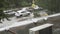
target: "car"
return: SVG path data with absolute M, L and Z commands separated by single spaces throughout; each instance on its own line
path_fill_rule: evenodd
M 20 13 L 21 15 L 19 16 L 26 16 L 30 15 L 30 12 L 26 11 L 24 11 Z
M 9 10 L 5 11 L 3 11 L 7 14 L 15 14 L 15 11 Z
M 20 17 L 21 17 L 24 16 L 22 17 L 29 16 L 31 12 L 30 12 L 26 10 L 20 10 L 16 12 L 15 15 L 15 16 Z
M 14 14 L 17 16 L 18 15 L 21 16 L 26 16 L 30 15 L 30 12 L 28 11 L 22 11 L 20 12 L 18 11 Z M 17 15 L 16 15 L 16 14 L 17 14 Z
M 10 16 L 15 15 L 15 11 L 10 10 L 6 10 L 5 12 L 4 10 L 4 13 L 10 15 Z

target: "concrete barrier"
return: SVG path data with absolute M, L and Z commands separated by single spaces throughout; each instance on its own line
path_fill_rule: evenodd
M 52 28 L 53 24 L 44 24 L 42 25 L 29 29 L 29 34 L 52 34 Z

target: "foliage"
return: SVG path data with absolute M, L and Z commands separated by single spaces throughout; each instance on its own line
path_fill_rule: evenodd
M 59 0 L 50 0 L 48 5 L 48 9 L 51 11 L 53 11 L 57 13 L 58 12 L 60 12 L 60 5 Z
M 59 0 L 35 0 L 35 4 L 37 4 L 37 5 L 46 9 L 50 9 L 48 10 L 53 11 L 57 12 L 58 11 L 59 13 L 60 9 L 59 11 L 60 7 Z M 3 5 L 3 7 L 4 5 L 6 9 L 9 8 L 18 8 L 22 7 L 31 6 L 32 4 L 32 0 L 4 0 L 0 0 L 0 4 L 2 1 L 4 2 Z M 2 5 L 0 5 L 0 6 L 1 6 Z
M 9 4 L 4 1 L 6 0 L 0 0 L 0 23 L 2 23 L 1 20 L 3 20 L 3 22 L 5 17 L 8 21 L 9 20 L 7 14 L 6 14 L 2 11 L 5 10 L 7 7 L 8 5 Z
M 32 0 L 0 0 L 0 21 L 1 20 L 3 16 L 1 16 L 1 14 L 2 14 L 6 15 L 3 13 L 3 10 L 14 8 L 17 8 L 30 6 L 32 5 Z M 35 4 L 39 6 L 49 10 L 51 12 L 49 13 L 60 12 L 60 5 L 59 0 L 35 0 Z M 6 18 L 5 15 L 4 17 Z

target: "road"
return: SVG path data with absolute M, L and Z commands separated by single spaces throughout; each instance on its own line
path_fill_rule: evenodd
M 17 22 L 17 20 L 16 17 L 10 18 L 11 19 L 11 21 L 8 21 L 7 20 L 3 22 L 3 24 L 0 26 L 0 31 L 7 30 L 13 27 L 17 27 L 17 26 L 23 26 L 23 25 L 26 25 L 31 23 L 37 22 L 37 21 L 46 20 L 47 22 L 51 22 L 51 23 L 55 24 L 54 29 L 58 27 L 58 29 L 54 30 L 56 32 L 56 30 L 59 30 L 59 25 L 58 24 L 60 24 L 59 22 L 60 22 L 59 20 L 59 18 L 56 17 L 59 17 L 60 16 L 60 13 L 43 17 L 45 17 L 31 18 L 31 19 L 28 19 L 23 21 Z M 53 18 L 53 19 L 52 19 Z M 56 19 L 55 18 L 56 18 Z M 48 21 L 47 20 L 48 20 Z M 59 21 L 59 22 L 58 21 Z

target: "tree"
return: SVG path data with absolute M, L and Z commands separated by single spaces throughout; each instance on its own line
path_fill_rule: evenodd
M 5 0 L 0 0 L 0 23 L 2 23 L 1 20 L 5 21 L 4 20 L 5 17 L 8 21 L 9 20 L 8 17 L 9 16 L 2 11 L 5 10 L 8 6 L 9 3 L 5 2 Z M 17 34 L 15 32 L 8 30 L 7 31 L 12 33 L 13 34 Z
M 59 3 L 60 0 L 51 0 L 47 3 L 50 3 L 48 5 L 48 9 L 52 12 L 58 13 L 59 11 L 60 13 L 60 1 Z
M 5 10 L 8 5 L 6 4 L 5 0 L 0 0 L 0 23 L 2 23 L 1 20 L 5 21 L 4 20 L 5 17 L 8 21 L 9 20 L 8 17 L 9 16 L 2 11 Z

